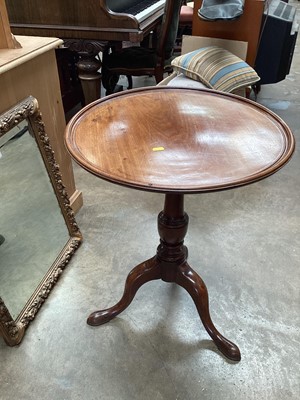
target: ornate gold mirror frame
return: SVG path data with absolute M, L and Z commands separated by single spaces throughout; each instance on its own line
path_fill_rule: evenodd
M 54 261 L 49 261 L 49 268 L 18 316 L 14 319 L 5 304 L 0 296 L 0 333 L 8 345 L 13 346 L 19 344 L 23 337 L 28 324 L 32 321 L 70 260 L 72 256 L 82 241 L 82 236 L 75 220 L 73 211 L 70 205 L 69 199 L 65 189 L 59 169 L 54 157 L 54 153 L 52 149 L 47 136 L 39 109 L 37 100 L 30 96 L 0 116 L 0 138 L 20 123 L 25 120 L 28 125 L 29 132 L 35 139 L 40 152 L 58 202 L 58 206 L 65 221 L 69 237 L 66 243 L 62 245 L 62 249 Z

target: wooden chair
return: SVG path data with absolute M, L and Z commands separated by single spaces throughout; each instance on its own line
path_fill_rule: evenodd
M 103 55 L 102 76 L 102 84 L 106 90 L 106 94 L 111 94 L 114 90 L 120 75 L 126 75 L 128 79 L 128 89 L 132 89 L 132 76 L 154 75 L 157 83 L 161 81 L 168 65 L 170 70 L 170 62 L 168 63 L 172 55 L 178 29 L 180 9 L 181 9 L 182 0 L 167 0 L 165 6 L 163 18 L 156 47 L 154 48 L 132 46 L 111 52 L 110 54 L 106 53 Z

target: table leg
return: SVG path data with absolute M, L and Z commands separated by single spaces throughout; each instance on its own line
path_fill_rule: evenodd
M 101 78 L 102 76 L 100 71 L 102 64 L 98 57 L 99 52 L 104 52 L 107 46 L 107 42 L 94 40 L 72 39 L 64 39 L 64 46 L 68 48 L 69 50 L 77 53 L 79 57 L 79 61 L 77 62 L 78 74 L 79 79 L 80 79 L 84 95 L 86 105 L 100 98 L 101 84 Z
M 109 321 L 115 317 L 127 308 L 132 301 L 138 289 L 144 284 L 149 281 L 161 278 L 161 275 L 159 265 L 155 257 L 154 257 L 134 267 L 127 277 L 127 278 L 123 295 L 120 301 L 116 305 L 112 307 L 107 309 L 94 312 L 89 316 L 87 322 L 89 325 L 96 326 L 101 325 Z
M 200 276 L 191 268 L 187 262 L 185 262 L 179 267 L 175 282 L 179 285 L 186 289 L 192 298 L 195 304 L 202 322 L 206 330 L 215 343 L 219 350 L 228 358 L 235 361 L 239 361 L 241 357 L 239 349 L 236 345 L 221 335 L 215 327 L 211 319 L 209 311 L 209 304 L 207 288 Z
M 184 238 L 186 234 L 188 226 L 188 216 L 184 211 L 184 197 L 180 194 L 166 194 L 165 199 L 164 210 L 158 215 L 158 230 L 160 237 L 160 244 L 157 249 L 157 254 L 152 258 L 136 266 L 129 274 L 126 281 L 124 293 L 120 301 L 114 306 L 107 309 L 94 312 L 88 317 L 87 323 L 94 326 L 104 324 L 112 319 L 129 306 L 139 288 L 147 282 L 156 279 L 161 279 L 166 282 L 174 282 L 186 289 L 193 299 L 204 327 L 213 340 L 220 351 L 228 358 L 235 361 L 239 361 L 241 357 L 238 347 L 220 334 L 212 322 L 209 311 L 208 293 L 205 284 L 198 274 L 191 268 L 187 262 L 187 249 L 184 245 Z

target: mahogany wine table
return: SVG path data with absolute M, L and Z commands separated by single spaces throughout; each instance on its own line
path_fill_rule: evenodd
M 186 289 L 194 301 L 203 324 L 218 348 L 227 358 L 237 361 L 241 358 L 239 348 L 219 333 L 209 315 L 208 294 L 204 281 L 187 263 L 187 249 L 183 242 L 188 226 L 188 216 L 184 210 L 184 195 L 230 189 L 255 182 L 276 172 L 290 159 L 294 149 L 294 138 L 286 124 L 276 115 L 264 107 L 244 98 L 209 90 L 199 90 L 164 87 L 152 87 L 127 91 L 112 95 L 90 104 L 73 117 L 66 128 L 66 144 L 71 155 L 83 168 L 101 178 L 134 189 L 165 193 L 164 209 L 158 214 L 158 228 L 160 243 L 155 256 L 136 266 L 128 275 L 122 299 L 111 308 L 93 312 L 86 321 L 93 326 L 106 323 L 123 311 L 130 304 L 139 288 L 148 281 L 158 279 L 168 282 L 174 282 Z

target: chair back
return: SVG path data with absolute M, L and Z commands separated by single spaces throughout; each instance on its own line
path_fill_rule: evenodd
M 166 0 L 163 18 L 158 42 L 157 51 L 157 55 L 159 61 L 160 59 L 162 63 L 164 60 L 169 59 L 172 55 L 177 35 L 181 5 L 182 5 L 182 0 Z

